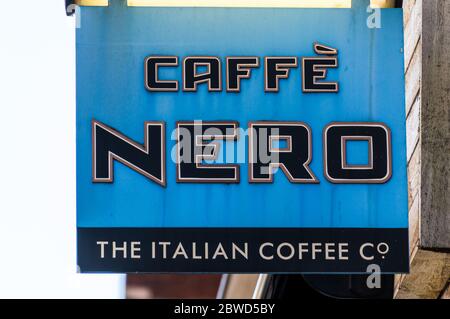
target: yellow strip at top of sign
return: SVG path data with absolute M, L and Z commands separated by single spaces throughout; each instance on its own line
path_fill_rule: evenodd
M 75 4 L 76 4 L 80 6 L 108 6 L 109 2 L 109 0 L 75 0 Z
M 174 7 L 258 7 L 265 8 L 263 7 L 288 8 L 351 8 L 351 0 L 288 0 L 215 0 L 128 0 L 128 6 L 148 6 L 163 7 L 167 6 Z
M 351 4 L 352 0 L 127 0 L 128 6 L 145 7 L 261 7 L 296 8 L 351 8 Z M 110 0 L 75 0 L 75 4 L 82 6 L 108 6 Z M 371 0 L 371 6 L 381 8 L 392 8 L 395 4 L 395 0 Z

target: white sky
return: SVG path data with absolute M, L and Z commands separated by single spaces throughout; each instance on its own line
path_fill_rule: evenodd
M 75 58 L 75 19 L 64 16 L 64 0 L 15 0 L 2 2 L 0 13 L 0 232 L 0 298 L 79 298 L 119 298 L 124 296 L 125 277 L 116 275 L 76 275 L 75 226 Z

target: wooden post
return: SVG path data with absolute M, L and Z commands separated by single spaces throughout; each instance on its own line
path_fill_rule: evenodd
M 421 144 L 422 157 L 421 180 L 421 236 L 420 247 L 431 249 L 450 249 L 450 117 L 450 0 L 442 0 L 440 1 L 423 1 L 423 29 L 422 33 L 423 51 L 422 81 Z

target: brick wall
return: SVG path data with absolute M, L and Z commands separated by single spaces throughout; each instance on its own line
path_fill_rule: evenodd
M 404 5 L 405 45 L 405 70 L 406 92 L 407 135 L 407 150 L 408 172 L 409 213 L 410 227 L 410 252 L 412 258 L 418 245 L 420 234 L 419 228 L 420 222 L 420 201 L 421 155 L 420 138 L 421 90 L 422 56 L 422 0 L 405 0 Z
M 410 257 L 412 260 L 417 251 L 420 237 L 420 196 L 421 162 L 420 129 L 421 92 L 422 56 L 422 0 L 403 0 L 405 40 L 404 38 L 406 99 L 407 129 L 407 150 L 408 172 L 408 196 L 409 218 L 409 235 Z M 398 290 L 405 276 L 396 276 L 396 290 Z

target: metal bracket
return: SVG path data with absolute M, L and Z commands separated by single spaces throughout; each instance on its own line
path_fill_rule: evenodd
M 109 0 L 65 0 L 65 7 L 67 16 L 71 16 L 76 12 L 73 8 L 74 5 L 85 6 L 97 6 L 101 7 L 108 6 L 109 4 Z
M 65 7 L 66 15 L 68 16 L 72 16 L 75 12 L 75 10 L 70 10 L 70 7 L 75 4 L 75 0 L 65 0 Z

